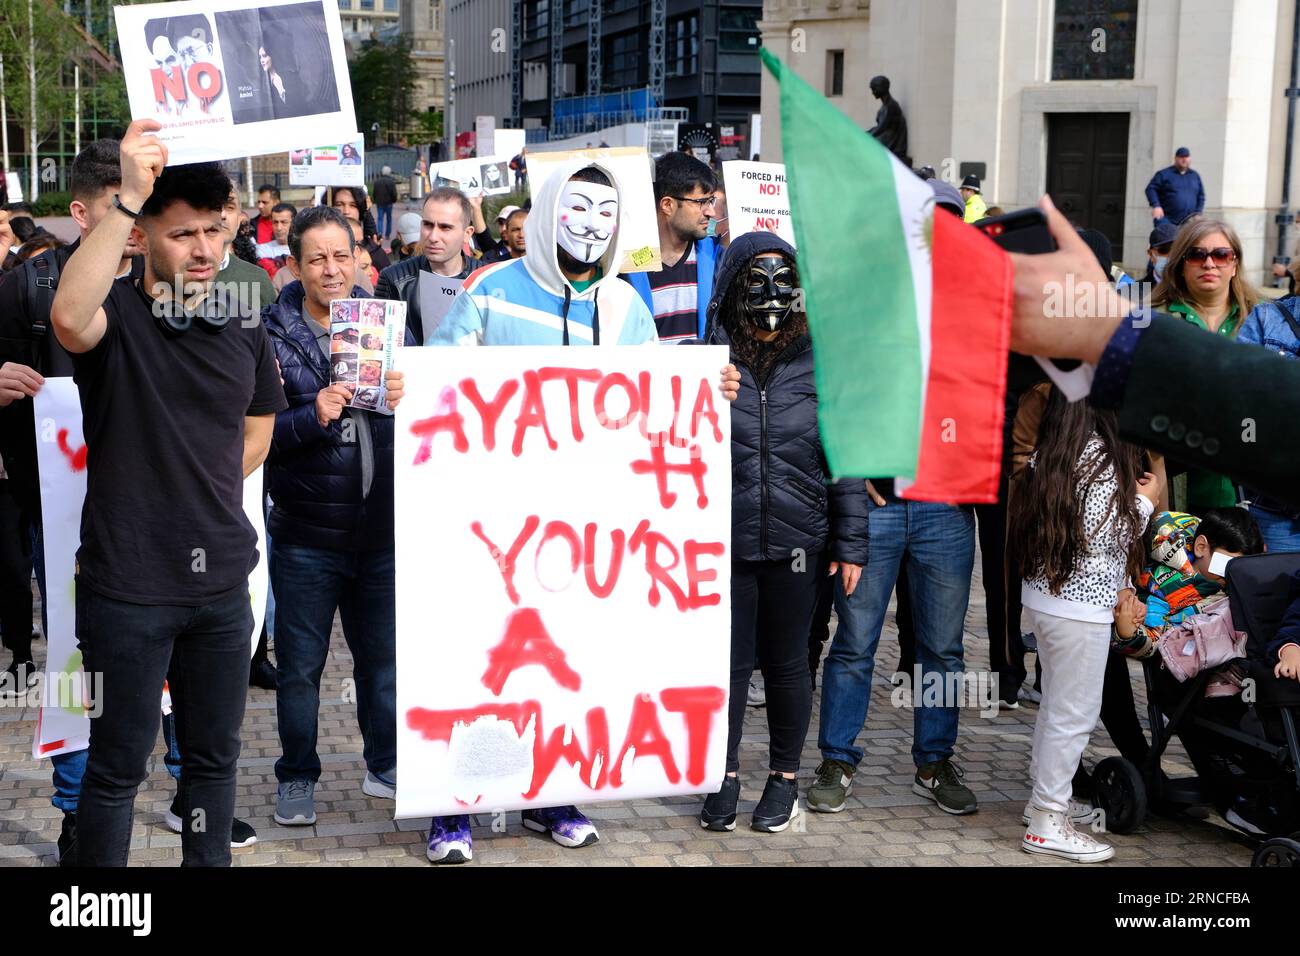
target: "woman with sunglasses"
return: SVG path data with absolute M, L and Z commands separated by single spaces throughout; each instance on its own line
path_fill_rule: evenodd
M 1200 219 L 1183 224 L 1174 239 L 1166 268 L 1152 295 L 1152 308 L 1174 315 L 1213 334 L 1235 337 L 1246 317 L 1259 301 L 1259 295 L 1241 272 L 1241 241 L 1233 228 L 1220 220 Z M 1232 506 L 1238 502 L 1236 487 L 1227 477 L 1201 469 L 1189 468 L 1184 481 L 1175 477 L 1171 468 L 1171 497 L 1175 510 L 1201 515 L 1211 508 Z

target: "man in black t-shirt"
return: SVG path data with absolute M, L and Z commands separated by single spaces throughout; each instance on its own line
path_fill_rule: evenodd
M 148 134 L 162 128 L 155 120 L 132 122 L 121 145 L 122 186 L 112 208 L 67 264 L 79 281 L 60 285 L 51 312 L 52 329 L 73 358 L 89 455 L 78 559 L 76 628 L 85 671 L 99 676 L 96 703 L 102 714 L 93 722 L 78 819 L 79 861 L 84 867 L 127 864 L 134 797 L 144 777 L 159 725 L 158 701 L 165 678 L 171 687 L 183 760 L 179 799 L 185 865 L 227 865 L 252 625 L 247 576 L 256 559 L 255 534 L 242 511 L 242 478 L 260 466 L 268 451 L 274 415 L 286 406 L 270 343 L 261 323 L 234 315 L 208 295 L 222 255 L 221 213 L 229 182 L 217 164 L 166 167 L 166 146 Z M 132 234 L 145 251 L 143 278 L 113 281 L 122 249 Z

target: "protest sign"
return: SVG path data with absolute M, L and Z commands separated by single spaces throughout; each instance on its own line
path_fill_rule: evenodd
M 730 660 L 730 566 L 731 502 L 730 409 L 717 390 L 718 369 L 728 362 L 724 348 L 431 348 L 407 349 L 401 358 L 407 392 L 396 414 L 395 468 L 398 762 L 403 769 L 396 816 L 410 817 L 713 792 L 724 773 Z
M 495 145 L 495 115 L 481 115 L 475 117 L 476 149 L 480 156 L 491 156 L 496 152 Z
M 784 164 L 742 161 L 729 161 L 722 164 L 731 239 L 748 232 L 765 231 L 774 233 L 794 247 L 795 238 Z
M 421 344 L 427 343 L 460 294 L 465 280 L 422 271 L 419 274 L 418 300 L 420 304 L 422 329 Z
M 520 153 L 526 144 L 526 132 L 522 129 L 496 129 L 494 136 L 495 150 L 496 154 L 503 157 L 512 158 Z
M 385 373 L 394 367 L 398 352 L 403 347 L 406 324 L 406 303 L 366 298 L 333 300 L 330 304 L 331 318 L 331 384 L 346 384 L 354 393 L 347 405 L 386 414 L 392 414 L 385 402 L 387 396 Z
M 662 270 L 651 163 L 647 151 L 639 147 L 618 147 L 549 152 L 529 152 L 527 158 L 530 193 L 536 197 L 548 178 L 563 164 L 579 157 L 598 163 L 613 171 L 620 191 L 620 228 L 624 234 L 623 244 L 624 258 L 617 270 L 622 273 Z
M 75 633 L 75 556 L 80 543 L 80 519 L 86 491 L 87 450 L 83 436 L 81 407 L 77 387 L 70 377 L 49 377 L 33 399 L 40 484 L 46 582 L 47 656 L 40 684 L 41 702 L 32 749 L 33 759 L 84 749 L 88 744 L 90 726 L 85 700 L 99 688 L 83 674 Z M 261 630 L 269 588 L 264 526 L 262 473 L 260 468 L 245 480 L 243 502 L 246 514 L 257 535 L 258 560 L 248 579 L 254 622 L 250 643 L 250 656 L 255 652 Z
M 482 158 L 470 158 L 435 164 L 432 168 L 433 187 L 446 186 L 459 189 L 470 196 L 485 195 L 501 195 L 511 191 L 511 174 L 509 168 L 510 157 L 491 156 Z
M 306 143 L 351 142 L 357 129 L 337 3 L 326 0 L 185 0 L 167 3 L 120 6 L 114 8 L 124 76 L 133 119 L 153 118 L 164 126 L 157 135 L 168 147 L 170 165 L 291 151 Z
M 289 177 L 291 185 L 364 186 L 364 137 L 359 133 L 349 142 L 309 148 L 291 150 L 289 154 L 290 168 Z

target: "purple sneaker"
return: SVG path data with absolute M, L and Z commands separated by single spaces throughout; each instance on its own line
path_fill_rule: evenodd
M 562 846 L 569 848 L 577 848 L 594 844 L 600 840 L 595 826 L 574 806 L 522 810 L 523 825 L 527 828 L 542 833 L 549 832 L 553 840 Z
M 432 817 L 426 856 L 430 862 L 437 864 L 455 864 L 467 862 L 472 859 L 472 837 L 469 816 Z

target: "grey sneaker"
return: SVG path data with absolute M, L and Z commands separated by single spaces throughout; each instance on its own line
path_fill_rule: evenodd
M 971 790 L 961 783 L 962 772 L 949 758 L 919 767 L 912 788 L 914 793 L 931 799 L 945 812 L 956 815 L 970 814 L 978 809 L 976 797 Z
M 314 794 L 315 782 L 306 780 L 295 780 L 279 784 L 277 795 L 277 801 L 274 819 L 278 824 L 286 826 L 304 826 L 316 824 L 316 813 L 314 807 Z
M 395 799 L 396 791 L 396 768 L 382 774 L 375 774 L 368 771 L 362 785 L 363 794 L 382 799 Z
M 763 686 L 759 684 L 755 678 L 751 678 L 747 693 L 747 705 L 755 708 L 765 706 L 766 701 L 765 696 L 765 690 Z
M 807 792 L 807 803 L 810 810 L 826 813 L 836 813 L 845 809 L 845 801 L 851 790 L 854 767 L 841 761 L 828 759 L 822 761 L 817 770 L 817 778 Z
M 1018 700 L 1030 704 L 1037 705 L 1041 704 L 1042 697 L 1041 692 L 1036 690 L 1030 685 L 1025 685 L 1020 688 L 1018 692 Z

